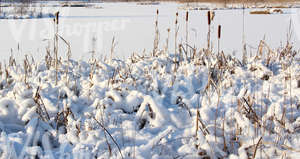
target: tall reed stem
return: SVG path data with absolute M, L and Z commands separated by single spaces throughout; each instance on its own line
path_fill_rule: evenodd
M 175 66 L 175 73 L 177 69 L 177 40 L 179 27 L 178 24 L 178 12 L 176 12 L 175 28 L 174 32 L 175 34 L 175 41 L 174 39 L 175 51 L 174 49 L 175 53 L 175 62 L 174 60 Z
M 168 54 L 169 44 L 170 32 L 170 28 L 168 28 L 167 31 L 168 33 L 166 41 L 165 53 Z
M 156 56 L 156 54 L 158 50 L 159 36 L 158 23 L 158 19 L 159 11 L 157 8 L 156 13 L 155 28 L 155 35 L 154 44 L 152 56 Z
M 186 55 L 187 53 L 186 58 L 188 54 L 188 29 L 189 31 L 188 27 L 188 23 L 189 13 L 187 10 L 186 15 Z
M 59 12 L 56 12 L 55 15 L 54 24 L 55 22 L 55 33 L 54 40 L 55 38 L 54 42 L 54 46 L 55 62 L 56 76 L 56 80 L 55 84 L 57 85 L 58 81 L 58 33 L 59 17 Z
M 210 41 L 211 27 L 211 11 L 209 11 L 207 12 L 208 22 L 208 28 L 207 43 L 207 50 L 210 50 Z
M 219 25 L 218 28 L 218 57 L 220 53 L 220 45 L 221 31 L 221 25 Z
M 243 40 L 242 38 L 243 48 L 243 53 L 242 62 L 244 66 L 247 62 L 247 54 L 246 50 L 245 35 L 245 3 L 243 3 L 243 29 L 242 27 L 243 31 L 243 35 L 242 36 Z

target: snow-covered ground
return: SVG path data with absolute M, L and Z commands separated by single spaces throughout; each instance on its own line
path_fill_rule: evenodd
M 168 3 L 151 6 L 128 3 L 106 3 L 100 5 L 104 9 L 86 8 L 65 8 L 45 7 L 45 12 L 60 10 L 59 35 L 70 43 L 72 58 L 66 59 L 67 45 L 59 38 L 59 60 L 55 61 L 52 44 L 54 36 L 52 31 L 54 27 L 52 19 L 0 20 L 1 60 L 5 61 L 0 66 L 0 158 L 119 158 L 156 158 L 196 158 L 215 159 L 222 158 L 237 159 L 300 158 L 300 65 L 298 33 L 296 29 L 299 23 L 296 9 L 283 9 L 285 14 L 257 15 L 250 15 L 249 10 L 245 10 L 245 34 L 248 58 L 241 62 L 240 58 L 242 50 L 243 10 L 216 10 L 212 28 L 212 50 L 206 49 L 207 27 L 206 11 L 190 10 L 188 45 L 196 45 L 197 49 L 186 54 L 181 47 L 174 52 L 174 27 L 175 12 L 179 12 L 179 21 L 180 29 L 178 43 L 185 44 L 185 10 L 178 10 L 178 4 Z M 159 8 L 159 19 L 160 41 L 159 46 L 153 54 L 155 10 Z M 226 53 L 216 52 L 217 27 L 220 23 L 222 27 L 221 49 Z M 111 42 L 114 35 L 117 41 L 113 56 L 110 56 Z M 165 48 L 167 27 L 171 28 L 169 46 Z M 48 57 L 44 59 L 49 42 Z M 96 57 L 92 58 L 92 51 L 96 50 Z M 237 57 L 231 56 L 235 50 Z M 34 59 L 28 56 L 24 54 L 32 54 Z M 292 28 L 289 32 L 290 18 Z M 292 39 L 286 41 L 290 34 Z M 249 57 L 251 51 L 253 56 Z
M 185 10 L 181 9 L 184 4 L 166 3 L 162 3 L 159 5 L 138 5 L 135 3 L 99 3 L 96 8 L 82 8 L 78 7 L 74 8 L 62 7 L 44 7 L 42 12 L 53 13 L 60 9 L 60 34 L 71 44 L 72 54 L 75 59 L 88 59 L 92 50 L 92 39 L 96 38 L 96 45 L 97 57 L 102 57 L 110 54 L 112 39 L 114 35 L 117 43 L 115 56 L 120 58 L 127 57 L 134 52 L 137 53 L 152 51 L 154 35 L 154 23 L 156 16 L 156 9 L 159 9 L 159 22 L 160 39 L 161 45 L 164 45 L 168 34 L 166 29 L 170 28 L 170 33 L 169 46 L 170 52 L 174 52 L 174 33 L 175 13 L 179 11 L 179 33 L 178 42 L 185 42 Z M 0 52 L 6 60 L 12 51 L 16 55 L 30 54 L 39 59 L 45 55 L 45 49 L 48 44 L 47 39 L 53 39 L 53 19 L 45 18 L 47 19 L 6 20 L 4 19 L 0 20 L 0 43 L 1 47 Z M 254 52 L 260 40 L 265 39 L 271 47 L 275 47 L 286 41 L 286 36 L 290 20 L 297 23 L 300 23 L 300 11 L 297 9 L 283 9 L 285 14 L 257 15 L 252 15 L 248 13 L 252 10 L 246 8 L 244 29 L 245 33 L 245 40 L 248 45 L 247 50 Z M 216 39 L 217 29 L 217 25 L 222 25 L 222 29 L 221 48 L 227 53 L 231 55 L 234 51 L 237 56 L 241 55 L 242 48 L 243 26 L 243 10 L 238 9 L 232 10 L 216 10 L 215 19 L 212 26 L 212 38 Z M 190 11 L 189 26 L 189 41 L 190 45 L 200 47 L 206 46 L 207 32 L 207 11 L 194 10 Z M 292 40 L 295 47 L 299 48 L 300 44 L 300 39 L 295 32 Z M 60 55 L 65 55 L 66 47 L 62 43 L 60 46 Z M 215 42 L 213 45 L 215 49 L 217 45 Z M 292 25 L 297 28 L 299 25 Z M 21 58 L 24 56 L 17 56 Z
M 270 51 L 263 42 L 256 56 L 248 59 L 247 64 L 243 66 L 236 58 L 201 51 L 193 57 L 181 56 L 158 51 L 155 57 L 134 55 L 124 61 L 115 59 L 103 61 L 59 61 L 56 81 L 56 75 L 55 62 L 50 59 L 44 62 L 35 63 L 29 58 L 24 65 L 15 64 L 13 59 L 1 73 L 0 108 L 0 158 L 29 158 L 35 156 L 39 158 L 190 158 L 228 158 L 232 159 L 265 158 L 288 158 L 297 159 L 300 154 L 299 150 L 300 144 L 300 108 L 299 55 L 288 45 L 275 51 Z

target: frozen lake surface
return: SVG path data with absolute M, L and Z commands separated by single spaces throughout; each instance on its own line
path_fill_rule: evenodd
M 159 17 L 160 45 L 166 46 L 167 30 L 170 27 L 169 52 L 174 52 L 174 25 L 176 12 L 179 12 L 179 35 L 178 42 L 185 42 L 185 10 L 179 9 L 182 4 L 168 3 L 162 3 L 159 5 L 138 5 L 134 3 L 102 3 L 100 8 L 73 8 L 63 7 L 59 8 L 53 7 L 44 8 L 43 11 L 54 12 L 59 10 L 61 15 L 59 28 L 60 30 L 59 34 L 67 40 L 71 45 L 73 59 L 87 59 L 91 57 L 92 47 L 94 38 L 94 49 L 97 52 L 96 57 L 110 56 L 112 38 L 115 37 L 117 44 L 115 50 L 114 57 L 123 58 L 130 56 L 133 52 L 141 54 L 145 51 L 146 54 L 152 52 L 154 37 L 154 24 L 156 17 L 156 9 L 159 9 Z M 1 60 L 7 59 L 12 52 L 18 59 L 22 59 L 24 54 L 30 54 L 39 59 L 43 58 L 45 54 L 45 48 L 47 47 L 49 39 L 53 39 L 53 19 L 45 18 L 47 19 L 34 19 L 14 20 L 0 19 L 0 44 Z M 247 52 L 255 53 L 260 40 L 264 39 L 270 47 L 276 49 L 286 42 L 289 25 L 291 19 L 293 22 L 292 28 L 299 27 L 300 18 L 298 9 L 285 9 L 283 14 L 257 15 L 249 14 L 250 8 L 245 11 L 245 40 L 247 44 Z M 212 38 L 214 49 L 216 49 L 217 43 L 216 39 L 217 33 L 217 26 L 222 24 L 222 31 L 221 48 L 227 54 L 235 54 L 240 57 L 242 48 L 243 26 L 243 10 L 239 9 L 233 10 L 216 10 L 215 18 L 212 25 Z M 194 10 L 189 13 L 189 44 L 198 48 L 206 47 L 207 32 L 208 28 L 207 23 L 207 11 Z M 297 31 L 294 30 L 292 41 L 296 48 L 300 48 L 300 37 L 297 37 Z M 61 41 L 59 55 L 65 55 L 67 47 Z
M 269 51 L 267 46 L 260 47 L 257 58 L 247 58 L 242 65 L 235 58 L 220 56 L 216 53 L 217 39 L 217 26 L 222 25 L 221 49 L 228 54 L 235 54 L 240 57 L 242 48 L 243 28 L 245 32 L 245 38 L 248 53 L 255 54 L 260 40 L 264 39 L 270 48 L 274 49 L 286 44 L 289 23 L 293 29 L 291 41 L 294 47 L 299 48 L 300 22 L 297 9 L 284 9 L 283 14 L 261 15 L 249 15 L 249 9 L 245 11 L 245 22 L 243 27 L 243 10 L 216 10 L 216 15 L 212 25 L 212 38 L 214 53 L 197 53 L 194 58 L 181 58 L 173 55 L 174 49 L 174 29 L 175 13 L 179 11 L 179 34 L 178 43 L 185 43 L 185 10 L 178 10 L 179 4 L 169 3 L 158 5 L 139 5 L 132 3 L 99 3 L 103 9 L 89 8 L 68 8 L 44 7 L 43 13 L 55 13 L 58 9 L 61 15 L 58 34 L 70 43 L 74 60 L 65 60 L 58 63 L 49 58 L 43 62 L 21 61 L 25 54 L 32 54 L 37 61 L 42 61 L 46 53 L 47 45 L 52 50 L 54 24 L 52 19 L 0 20 L 0 28 L 1 62 L 8 58 L 11 53 L 19 60 L 16 65 L 0 64 L 0 158 L 20 159 L 25 158 L 109 158 L 166 159 L 171 158 L 184 159 L 188 158 L 265 159 L 270 158 L 274 159 L 281 158 L 298 159 L 300 155 L 300 68 L 299 53 L 288 45 L 274 51 Z M 167 36 L 167 28 L 171 28 L 168 54 L 163 53 L 156 56 L 139 57 L 134 54 L 130 60 L 89 60 L 91 53 L 94 49 L 98 58 L 110 55 L 112 37 L 115 37 L 117 42 L 113 57 L 125 58 L 134 52 L 140 54 L 152 52 L 154 37 L 154 25 L 156 9 L 159 9 L 160 48 L 164 48 Z M 207 21 L 206 11 L 195 11 L 190 11 L 188 44 L 201 48 L 206 48 Z M 68 47 L 60 39 L 59 44 L 59 56 L 65 56 Z

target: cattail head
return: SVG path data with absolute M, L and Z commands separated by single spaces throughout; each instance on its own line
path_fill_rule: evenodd
M 221 25 L 219 25 L 218 28 L 218 39 L 222 38 L 221 37 Z
M 188 21 L 188 16 L 189 12 L 187 10 L 186 15 L 186 21 Z
M 156 12 L 157 16 L 159 14 L 159 10 L 157 8 Z
M 178 23 L 178 12 L 176 12 L 176 16 L 175 25 L 179 24 Z
M 55 13 L 55 21 L 57 25 L 59 22 L 59 11 Z
M 170 32 L 170 28 L 168 28 L 167 30 L 168 34 Z
M 211 12 L 209 10 L 207 14 L 208 20 L 208 25 L 212 24 L 211 23 Z

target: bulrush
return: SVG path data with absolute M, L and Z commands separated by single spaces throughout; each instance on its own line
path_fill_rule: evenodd
M 219 25 L 218 28 L 218 39 L 222 38 L 221 37 L 221 25 Z
M 220 52 L 220 46 L 221 32 L 221 25 L 219 25 L 218 28 L 218 55 Z
M 59 11 L 55 13 L 55 17 L 54 22 L 55 28 L 54 43 L 54 47 L 55 61 L 56 77 L 56 83 L 55 83 L 57 86 L 58 78 L 58 34 L 59 18 Z
M 176 12 L 176 16 L 175 25 L 175 55 L 177 52 L 177 39 L 179 27 L 178 26 L 178 12 Z
M 179 28 L 178 23 L 178 14 L 179 16 L 178 12 L 176 12 L 175 27 L 174 31 L 175 35 L 174 34 L 175 38 L 174 42 L 175 46 L 175 51 L 174 49 L 175 53 L 175 60 L 174 58 L 175 63 L 175 67 L 173 68 L 175 68 L 174 72 L 176 72 L 177 68 L 177 40 Z
M 211 11 L 208 11 L 207 13 L 208 21 L 208 25 L 211 25 Z
M 211 49 L 210 48 L 210 38 L 211 26 L 210 28 L 211 24 L 211 11 L 209 11 L 207 12 L 208 22 L 208 28 L 207 43 L 207 50 Z
M 55 13 L 55 18 L 56 24 L 59 24 L 59 11 Z
M 187 10 L 186 15 L 186 58 L 188 55 L 188 33 L 189 35 L 188 30 L 189 30 L 188 27 L 189 13 Z
M 158 51 L 159 40 L 159 36 L 158 23 L 158 19 L 159 11 L 157 8 L 156 13 L 155 28 L 155 34 L 154 45 L 153 49 L 152 56 L 156 56 L 156 52 Z

